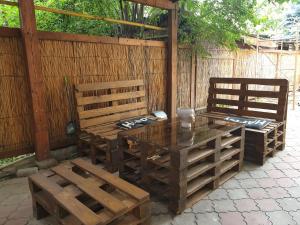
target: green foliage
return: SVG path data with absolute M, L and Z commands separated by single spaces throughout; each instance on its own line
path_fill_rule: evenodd
M 204 0 L 200 1 L 196 0 L 182 0 L 180 3 L 180 15 L 179 36 L 180 42 L 192 44 L 195 50 L 201 53 L 206 53 L 205 48 L 206 43 L 214 44 L 224 46 L 230 49 L 236 48 L 236 41 L 240 39 L 241 36 L 249 33 L 249 27 L 255 27 L 259 24 L 267 24 L 270 26 L 268 18 L 257 18 L 256 13 L 257 0 Z M 281 3 L 285 0 L 277 0 Z M 276 1 L 274 0 L 272 4 Z
M 242 35 L 249 33 L 249 27 L 255 28 L 258 24 L 263 24 L 263 29 L 267 29 L 275 25 L 267 15 L 259 17 L 256 15 L 258 5 L 265 4 L 279 4 L 288 0 L 259 0 L 259 4 L 254 0 L 179 0 L 179 39 L 180 43 L 193 45 L 193 49 L 202 53 L 206 53 L 205 49 L 206 43 L 220 45 L 232 49 L 236 48 L 236 41 L 240 39 Z M 35 0 L 36 5 L 40 5 L 52 8 L 62 9 L 80 13 L 86 13 L 93 15 L 101 16 L 163 26 L 167 26 L 167 12 L 162 10 L 146 7 L 139 6 L 124 0 L 55 0 Z M 115 36 L 144 37 L 144 29 L 125 26 L 98 21 L 38 11 L 36 11 L 38 29 L 50 31 Z M 0 24 L 12 27 L 19 27 L 19 22 L 17 8 L 8 6 L 0 6 Z
M 106 35 L 115 36 L 118 32 L 118 25 L 109 24 L 105 22 L 85 19 L 69 16 L 51 13 L 39 11 L 37 11 L 37 25 L 39 30 L 43 30 L 59 32 L 79 33 L 83 34 Z M 53 0 L 37 0 L 35 5 L 40 5 L 45 6 L 50 8 L 54 8 L 66 10 L 74 12 L 83 13 L 87 13 L 93 15 L 114 18 L 119 18 L 119 9 L 115 3 L 115 0 L 92 0 L 94 1 L 86 0 L 63 0 L 59 1 Z
M 11 27 L 18 27 L 20 26 L 18 9 L 15 7 L 8 6 L 4 5 L 0 5 L 0 26 Z

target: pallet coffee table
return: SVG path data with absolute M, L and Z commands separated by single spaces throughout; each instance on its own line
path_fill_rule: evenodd
M 198 116 L 191 129 L 181 128 L 180 120 L 166 121 L 160 122 L 140 128 L 120 133 L 118 139 L 120 155 L 122 164 L 120 170 L 120 177 L 141 186 L 148 191 L 160 197 L 165 197 L 169 203 L 169 209 L 176 213 L 180 213 L 185 209 L 190 207 L 211 191 L 215 189 L 240 171 L 242 166 L 244 153 L 244 139 L 245 131 L 244 126 L 239 124 Z
M 116 225 L 150 224 L 151 208 L 151 204 L 149 198 L 149 194 L 137 187 L 93 165 L 89 162 L 79 159 L 77 159 L 68 164 L 63 164 L 46 171 L 33 175 L 29 177 L 29 185 L 32 194 L 34 215 L 38 220 L 50 214 L 61 224 L 70 225 L 107 225 L 105 224 Z

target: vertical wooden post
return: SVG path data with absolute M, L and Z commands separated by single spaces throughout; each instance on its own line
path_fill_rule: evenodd
M 49 145 L 48 128 L 48 124 L 46 112 L 45 98 L 44 93 L 44 85 L 41 72 L 41 60 L 39 48 L 39 44 L 37 34 L 35 14 L 34 8 L 34 4 L 33 0 L 19 0 L 19 8 L 20 12 L 21 28 L 26 61 L 27 65 L 27 72 L 29 80 L 31 95 L 33 115 L 34 141 L 36 156 L 37 160 L 39 161 L 47 159 L 49 156 Z
M 196 78 L 197 56 L 195 52 L 193 52 L 191 58 L 192 61 L 191 66 L 191 75 L 190 92 L 190 106 L 192 109 L 196 109 L 195 108 L 196 102 L 195 104 L 196 95 L 195 90 L 196 92 Z
M 176 3 L 175 9 L 169 10 L 168 15 L 168 64 L 167 85 L 167 92 L 168 100 L 167 98 L 168 110 L 168 117 L 171 118 L 175 118 L 176 116 L 177 91 L 177 44 L 177 28 L 178 24 L 177 5 Z
M 237 52 L 234 52 L 234 55 L 232 69 L 232 78 L 236 78 L 236 74 L 237 62 Z M 232 88 L 235 89 L 236 89 L 238 85 L 234 84 L 232 84 Z M 231 99 L 234 100 L 235 96 L 233 95 L 232 94 Z
M 276 53 L 276 64 L 275 79 L 281 78 L 280 77 L 280 72 L 281 58 L 281 53 Z M 274 86 L 274 91 L 277 91 L 277 88 L 278 87 Z
M 297 109 L 296 108 L 297 103 L 296 100 L 297 96 L 296 95 L 298 83 L 298 60 L 299 44 L 299 32 L 300 30 L 298 25 L 297 27 L 296 40 L 295 45 L 296 43 L 295 50 L 296 50 L 295 53 L 295 67 L 294 76 L 293 93 L 293 110 Z

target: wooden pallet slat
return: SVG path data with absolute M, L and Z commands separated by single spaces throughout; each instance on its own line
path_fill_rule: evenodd
M 103 170 L 97 169 L 93 166 L 87 162 L 81 159 L 77 159 L 72 161 L 75 165 L 79 167 L 104 180 L 114 186 L 123 191 L 130 196 L 142 201 L 148 198 L 148 194 L 140 189 L 132 185 L 117 177 L 113 176 L 112 176 L 107 172 Z
M 117 113 L 121 112 L 134 110 L 137 109 L 141 109 L 146 108 L 146 104 L 143 100 L 143 102 L 134 103 L 126 104 L 115 106 L 105 108 L 101 109 L 88 110 L 80 112 L 79 113 L 79 119 L 86 119 L 94 117 L 102 116 L 111 114 L 112 113 Z
M 148 224 L 150 219 L 150 203 L 149 194 L 138 188 L 103 170 L 83 160 L 73 160 L 79 164 L 69 163 L 57 166 L 48 171 L 42 172 L 29 177 L 29 183 L 33 201 L 33 205 L 35 216 L 39 219 L 49 214 L 53 216 L 60 224 L 69 225 L 95 225 L 122 224 L 126 225 L 139 224 Z M 123 185 L 133 192 L 143 194 L 143 199 L 141 200 L 132 197 L 122 190 L 126 189 Z M 82 168 L 87 167 L 92 173 Z M 113 185 L 107 182 L 112 180 Z M 117 187 L 120 183 L 121 187 Z M 93 175 L 94 172 L 97 176 Z M 83 167 L 78 166 L 83 165 Z
M 123 88 L 139 86 L 143 86 L 144 85 L 144 81 L 142 80 L 128 80 L 126 81 L 120 81 L 106 82 L 96 83 L 80 84 L 75 87 L 77 91 L 81 92 L 88 91 L 103 90 L 108 89 Z
M 78 97 L 77 100 L 77 105 L 80 106 L 88 105 L 92 104 L 109 102 L 114 101 L 124 100 L 128 99 L 144 97 L 145 95 L 145 91 L 134 91 L 132 92 L 127 92 L 115 94 L 110 94 L 97 96 L 85 97 Z
M 125 211 L 126 209 L 125 205 L 121 202 L 115 198 L 99 188 L 95 183 L 84 178 L 63 167 L 64 166 L 53 167 L 52 169 L 54 172 L 73 183 L 74 184 L 81 190 L 96 200 L 115 214 L 121 213 Z

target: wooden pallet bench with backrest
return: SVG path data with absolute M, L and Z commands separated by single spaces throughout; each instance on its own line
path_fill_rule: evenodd
M 32 195 L 34 216 L 38 219 L 51 215 L 61 224 L 70 225 L 102 225 L 111 224 L 115 225 L 150 224 L 151 210 L 151 205 L 148 193 L 92 164 L 82 159 L 77 159 L 69 163 L 63 164 L 29 177 L 29 184 Z
M 106 167 L 109 171 L 116 171 L 118 167 L 117 134 L 122 130 L 116 124 L 121 120 L 125 120 L 147 115 L 148 114 L 143 80 L 124 80 L 126 81 L 121 81 L 81 84 L 75 86 L 75 94 L 77 105 L 78 118 L 80 126 L 79 143 L 79 148 L 82 148 L 84 144 L 88 144 L 90 148 L 91 160 L 95 164 L 99 161 L 105 163 Z
M 279 150 L 283 150 L 285 145 L 285 131 L 287 114 L 288 84 L 289 86 L 287 79 L 263 79 L 241 78 L 211 78 L 210 81 L 209 94 L 207 102 L 207 112 L 202 114 L 210 117 L 223 119 L 229 116 L 260 118 L 269 119 L 273 122 L 261 130 L 246 128 L 245 143 L 245 159 L 255 162 L 262 165 L 265 161 L 267 156 L 272 156 Z

